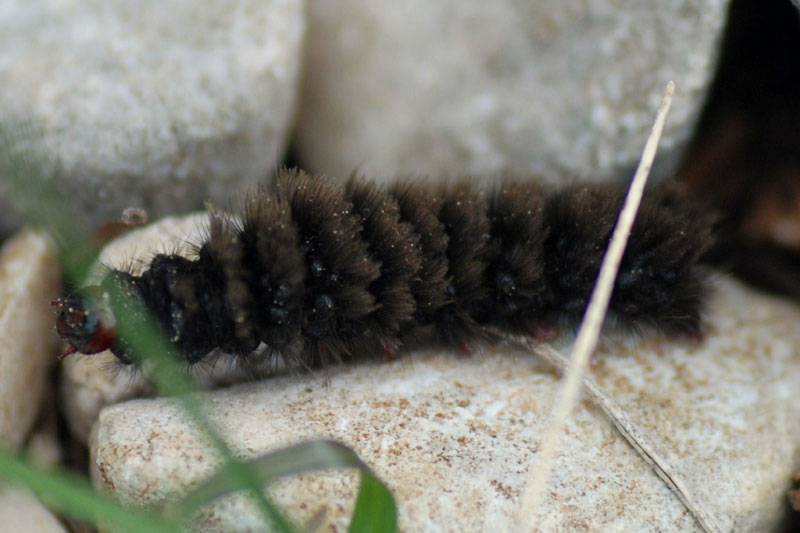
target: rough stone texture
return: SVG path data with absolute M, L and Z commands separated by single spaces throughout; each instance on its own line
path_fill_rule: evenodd
M 295 442 L 318 437 L 339 439 L 351 446 L 390 485 L 398 501 L 402 531 L 513 531 L 512 518 L 537 450 L 558 379 L 531 354 L 504 351 L 463 357 L 447 354 L 415 353 L 390 363 L 350 366 L 314 376 L 280 377 L 205 395 L 213 421 L 238 457 L 249 458 Z M 797 379 L 800 368 L 800 308 L 748 289 L 731 280 L 719 280 L 709 310 L 706 339 L 700 344 L 649 337 L 635 342 L 607 341 L 594 360 L 591 373 L 641 427 L 728 531 L 771 531 L 780 518 L 789 477 L 800 455 L 800 384 Z M 540 531 L 695 531 L 700 529 L 686 509 L 590 401 L 583 401 L 570 419 L 543 506 L 529 515 Z M 218 462 L 197 431 L 168 399 L 130 401 L 103 410 L 91 436 L 92 466 L 95 484 L 130 505 L 155 505 L 175 496 L 210 473 Z M 355 492 L 354 474 L 327 472 L 284 480 L 273 487 L 275 497 L 300 525 L 323 515 L 322 529 L 344 530 Z M 200 531 L 252 531 L 254 518 L 241 498 L 229 498 L 209 508 L 200 518 Z
M 66 529 L 58 521 L 38 500 L 28 493 L 0 486 L 0 533 L 17 533 L 21 532 L 32 533 L 66 533 Z
M 669 2 L 625 0 L 554 2 L 457 0 L 441 1 L 310 0 L 304 83 L 297 129 L 297 145 L 301 163 L 313 171 L 348 177 L 354 170 L 384 178 L 402 174 L 449 176 L 458 173 L 541 173 L 552 179 L 570 180 L 577 176 L 603 180 L 638 161 L 667 81 L 673 79 L 678 87 L 662 141 L 659 159 L 662 172 L 669 171 L 688 140 L 714 71 L 717 47 L 725 21 L 727 0 L 678 0 Z
M 11 447 L 20 447 L 31 428 L 40 406 L 46 377 L 53 362 L 57 341 L 53 325 L 53 313 L 48 303 L 58 295 L 60 288 L 60 274 L 53 244 L 50 239 L 31 230 L 24 230 L 8 241 L 0 251 L 0 445 Z
M 153 217 L 199 207 L 208 199 L 226 205 L 232 195 L 271 173 L 281 159 L 295 105 L 305 23 L 302 0 L 213 0 L 201 2 L 173 0 L 145 6 L 123 0 L 44 0 L 40 1 L 2 0 L 0 7 L 0 121 L 24 121 L 37 136 L 34 148 L 58 162 L 59 175 L 56 185 L 77 208 L 89 214 L 94 223 L 116 217 L 124 207 L 145 207 Z
M 91 425 L 96 421 L 102 407 L 124 400 L 153 393 L 144 374 L 115 364 L 116 359 L 109 350 L 92 356 L 76 354 L 63 360 L 61 391 L 61 404 L 73 435 L 79 440 L 86 443 Z M 133 230 L 109 243 L 102 251 L 92 275 L 93 279 L 99 279 L 107 267 L 125 269 L 140 275 L 155 254 L 167 252 L 191 257 L 197 244 L 202 242 L 208 218 L 205 212 L 181 217 L 168 217 L 139 229 Z M 198 378 L 203 383 L 241 379 L 243 375 L 240 370 L 220 364 L 211 369 L 201 366 L 197 368 Z

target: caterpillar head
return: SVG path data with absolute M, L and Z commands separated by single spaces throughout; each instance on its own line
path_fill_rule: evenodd
M 68 347 L 58 358 L 62 359 L 73 353 L 94 354 L 110 348 L 117 343 L 116 320 L 110 306 L 110 295 L 100 286 L 86 288 L 71 294 L 64 298 L 60 298 L 50 303 L 59 311 L 56 325 L 59 336 L 68 343 Z

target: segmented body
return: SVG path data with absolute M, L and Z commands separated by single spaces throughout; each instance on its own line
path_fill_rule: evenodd
M 273 184 L 248 197 L 239 223 L 212 213 L 208 238 L 193 261 L 177 255 L 156 255 L 141 277 L 112 269 L 103 284 L 114 283 L 124 294 L 142 301 L 175 349 L 190 364 L 201 360 L 216 347 L 235 356 L 248 357 L 262 342 L 294 364 L 316 366 L 361 353 L 394 353 L 410 328 L 433 325 L 444 341 L 461 345 L 483 338 L 486 326 L 528 334 L 543 326 L 577 322 L 583 313 L 622 202 L 623 190 L 611 185 L 574 185 L 552 193 L 536 181 L 505 181 L 489 191 L 466 179 L 442 185 L 404 180 L 386 188 L 355 178 L 342 186 L 329 179 L 289 170 L 280 172 Z M 610 310 L 619 322 L 635 326 L 648 323 L 670 333 L 699 331 L 704 276 L 698 262 L 711 241 L 710 217 L 698 211 L 677 185 L 666 182 L 646 194 L 617 278 Z M 124 340 L 111 335 L 107 309 L 98 319 L 96 288 L 60 300 L 59 331 L 76 351 L 97 351 L 100 332 L 119 359 L 127 363 L 133 359 Z

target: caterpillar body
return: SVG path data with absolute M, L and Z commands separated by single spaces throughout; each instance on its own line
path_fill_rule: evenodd
M 199 246 L 196 260 L 172 254 L 157 254 L 139 277 L 111 268 L 99 285 L 83 288 L 55 302 L 59 312 L 56 330 L 69 345 L 66 353 L 95 353 L 109 348 L 123 364 L 135 361 L 129 343 L 118 335 L 108 286 L 147 309 L 176 353 L 188 363 L 197 363 L 215 348 L 239 358 L 249 358 L 262 343 L 292 366 L 315 367 L 364 353 L 396 354 L 409 330 L 433 325 L 443 341 L 462 347 L 487 336 L 488 327 L 526 335 L 582 317 L 623 199 L 623 189 L 609 184 L 577 184 L 552 192 L 536 181 L 505 181 L 488 191 L 469 179 L 439 185 L 407 180 L 383 187 L 355 177 L 344 185 L 297 170 L 282 170 L 272 183 L 247 197 L 240 221 L 211 212 L 207 240 Z M 700 260 L 712 241 L 711 221 L 675 182 L 664 182 L 646 193 L 616 281 L 609 310 L 618 322 L 633 327 L 649 324 L 669 333 L 699 334 L 705 280 Z

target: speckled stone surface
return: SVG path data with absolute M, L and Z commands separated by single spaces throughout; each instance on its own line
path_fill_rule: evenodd
M 346 178 L 354 171 L 386 179 L 401 174 L 447 176 L 465 172 L 482 175 L 503 172 L 525 175 L 540 173 L 550 179 L 606 179 L 638 161 L 667 81 L 675 80 L 677 90 L 660 148 L 658 172 L 669 171 L 689 138 L 714 72 L 718 44 L 726 21 L 727 0 L 678 0 L 673 2 L 622 0 L 556 2 L 456 0 L 438 1 L 310 0 L 305 75 L 297 129 L 297 147 L 301 163 L 310 169 Z
M 350 445 L 389 484 L 398 501 L 401 531 L 510 531 L 522 489 L 529 475 L 557 385 L 557 377 L 532 355 L 503 348 L 466 357 L 443 353 L 413 353 L 390 363 L 350 366 L 311 376 L 280 377 L 205 394 L 209 414 L 237 457 L 249 458 L 295 442 L 318 437 L 333 438 Z M 800 392 L 800 308 L 756 292 L 729 280 L 717 280 L 708 312 L 706 338 L 700 344 L 649 337 L 635 342 L 607 340 L 590 367 L 595 378 L 652 440 L 727 531 L 770 531 L 780 518 L 789 477 L 800 456 L 800 405 L 794 400 Z M 569 422 L 542 507 L 527 513 L 540 531 L 697 531 L 699 527 L 687 510 L 590 401 L 581 401 Z M 93 481 L 127 504 L 151 506 L 172 498 L 212 472 L 218 461 L 196 429 L 168 399 L 132 401 L 103 409 L 91 437 Z M 325 472 L 283 480 L 272 488 L 275 497 L 299 525 L 323 515 L 323 526 L 344 530 L 356 488 L 353 473 Z M 241 499 L 232 498 L 211 507 L 199 518 L 199 531 L 251 531 L 255 519 Z
M 32 145 L 59 166 L 57 185 L 77 211 L 84 211 L 94 223 L 114 218 L 127 206 L 145 207 L 153 217 L 201 207 L 207 198 L 226 206 L 231 197 L 270 173 L 281 160 L 295 106 L 305 24 L 302 0 L 211 0 L 200 2 L 171 0 L 145 5 L 124 0 L 44 0 L 40 1 L 6 0 L 0 3 L 0 122 L 22 121 L 33 134 Z
M 6 242 L 0 251 L 0 445 L 15 448 L 20 446 L 26 438 L 40 408 L 46 377 L 55 360 L 57 340 L 50 303 L 60 292 L 60 276 L 54 246 L 50 239 L 32 230 L 23 230 Z

